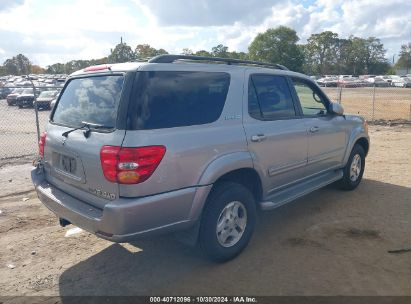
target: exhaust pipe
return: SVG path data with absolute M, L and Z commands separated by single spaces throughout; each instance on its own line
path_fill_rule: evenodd
M 71 224 L 71 222 L 65 219 L 61 218 L 59 218 L 59 223 L 61 227 L 63 227 L 67 226 Z

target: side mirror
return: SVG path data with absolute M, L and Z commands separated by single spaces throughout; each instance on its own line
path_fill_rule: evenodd
M 330 108 L 331 112 L 337 115 L 342 115 L 344 114 L 344 110 L 342 105 L 338 103 L 333 102 L 330 104 Z

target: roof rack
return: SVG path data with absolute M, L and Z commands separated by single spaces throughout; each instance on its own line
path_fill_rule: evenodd
M 275 64 L 256 61 L 243 60 L 237 59 L 226 58 L 214 57 L 199 56 L 187 55 L 172 55 L 168 54 L 166 55 L 160 55 L 153 58 L 148 61 L 150 63 L 172 63 L 178 60 L 196 61 L 219 62 L 225 63 L 229 65 L 235 64 L 240 65 L 250 65 L 263 67 L 272 68 L 283 70 L 289 70 L 284 66 L 279 64 Z

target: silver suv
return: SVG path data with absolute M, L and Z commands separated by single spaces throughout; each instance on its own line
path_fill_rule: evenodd
M 233 258 L 245 248 L 251 237 L 255 226 L 257 210 L 271 210 L 335 181 L 344 189 L 353 190 L 360 182 L 364 171 L 365 157 L 369 149 L 369 139 L 366 120 L 358 116 L 344 115 L 341 105 L 331 102 L 321 89 L 307 76 L 289 71 L 284 66 L 230 59 L 172 55 L 162 55 L 145 62 L 92 66 L 71 75 L 57 101 L 39 145 L 41 159 L 32 172 L 33 183 L 41 201 L 58 216 L 63 226 L 72 223 L 102 238 L 116 242 L 126 242 L 141 236 L 167 232 L 174 232 L 188 243 L 201 245 L 205 252 L 214 261 L 224 261 Z

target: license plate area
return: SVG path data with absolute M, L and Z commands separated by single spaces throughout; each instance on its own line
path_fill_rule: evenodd
M 61 155 L 60 160 L 60 168 L 64 171 L 71 174 L 75 175 L 77 166 L 76 164 L 76 160 L 74 157 L 70 157 L 65 155 Z
M 52 166 L 55 173 L 54 175 L 64 181 L 68 182 L 85 183 L 84 175 L 82 172 L 82 165 L 80 159 L 77 157 L 59 153 L 57 152 L 53 152 L 52 157 Z

